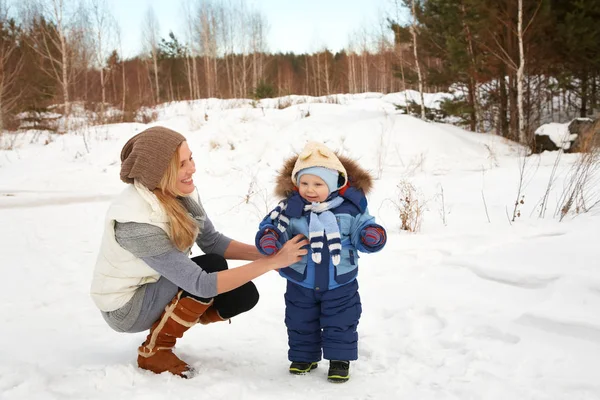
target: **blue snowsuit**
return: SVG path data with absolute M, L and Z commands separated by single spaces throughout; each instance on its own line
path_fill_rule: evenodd
M 357 327 L 362 310 L 356 277 L 358 272 L 358 251 L 369 253 L 378 251 L 385 245 L 385 241 L 376 247 L 368 247 L 361 240 L 361 231 L 370 226 L 383 229 L 368 212 L 366 198 L 363 192 L 352 187 L 346 187 L 341 190 L 331 193 L 326 202 L 340 195 L 344 200 L 339 206 L 330 210 L 336 217 L 342 242 L 341 261 L 336 267 L 332 264 L 327 245 L 322 248 L 322 261 L 318 264 L 313 261 L 310 246 L 308 254 L 300 261 L 280 270 L 280 274 L 288 280 L 285 296 L 286 311 L 285 322 L 287 328 L 289 349 L 288 355 L 289 361 L 309 362 L 320 361 L 322 353 L 325 359 L 334 360 L 356 360 L 358 356 L 358 340 Z M 285 242 L 298 234 L 309 236 L 310 211 L 304 211 L 304 206 L 310 203 L 301 197 L 297 191 L 284 200 L 285 207 L 284 214 L 289 220 L 289 226 L 279 235 L 277 247 L 281 247 Z M 256 247 L 262 252 L 259 242 L 266 230 L 275 231 L 278 222 L 273 220 L 270 213 L 261 221 L 256 238 Z

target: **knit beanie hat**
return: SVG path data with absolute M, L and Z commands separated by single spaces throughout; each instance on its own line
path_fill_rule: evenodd
M 177 148 L 186 138 L 177 132 L 161 126 L 156 126 L 147 129 L 132 137 L 124 146 L 121 153 L 121 166 L 120 177 L 123 182 L 128 183 L 133 183 L 135 179 L 145 186 L 150 190 L 154 190 L 159 184 Z
M 343 183 L 336 185 L 336 189 L 345 186 L 347 182 L 347 174 L 344 167 L 334 152 L 321 143 L 315 142 L 308 142 L 304 148 L 300 153 L 294 166 L 291 177 L 293 184 L 297 186 L 297 175 L 299 171 L 311 167 L 322 167 L 339 172 L 343 179 Z M 325 181 L 327 181 L 321 177 Z
M 326 184 L 329 190 L 329 194 L 339 189 L 338 184 L 339 180 L 338 179 L 339 175 L 338 171 L 323 167 L 309 167 L 299 171 L 296 178 L 299 183 L 301 178 L 301 177 L 306 174 L 314 175 L 322 179 Z

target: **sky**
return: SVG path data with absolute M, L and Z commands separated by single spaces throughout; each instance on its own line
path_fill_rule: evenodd
M 310 52 L 321 50 L 324 46 L 333 52 L 348 46 L 349 35 L 362 28 L 377 29 L 378 22 L 384 14 L 393 4 L 393 0 L 248 0 L 247 4 L 252 5 L 263 12 L 270 26 L 268 34 L 269 51 Z M 122 1 L 112 0 L 111 10 L 122 28 L 124 53 L 126 57 L 134 56 L 140 49 L 142 25 L 148 6 L 153 8 L 159 22 L 162 37 L 167 37 L 169 31 L 173 30 L 176 35 L 183 37 L 184 23 L 181 1 L 149 0 L 132 0 Z
M 0 135 L 0 400 L 281 400 L 331 399 L 490 400 L 599 400 L 600 311 L 600 208 L 559 221 L 554 215 L 578 154 L 547 152 L 524 158 L 521 146 L 492 134 L 468 132 L 452 125 L 424 121 L 400 113 L 394 106 L 419 97 L 415 91 L 410 93 L 339 95 L 337 105 L 299 95 L 290 99 L 299 103 L 280 110 L 278 99 L 262 99 L 258 108 L 249 101 L 212 99 L 163 104 L 156 109 L 158 120 L 150 124 L 130 123 L 90 126 L 74 111 L 78 129 L 62 135 L 30 131 Z M 368 199 L 369 212 L 387 231 L 387 247 L 375 254 L 360 253 L 358 278 L 363 312 L 358 327 L 358 360 L 351 363 L 351 381 L 340 385 L 326 382 L 327 360 L 307 376 L 289 375 L 284 300 L 285 280 L 273 271 L 254 280 L 261 297 L 256 307 L 226 323 L 193 326 L 177 343 L 175 352 L 199 372 L 189 381 L 162 373 L 160 377 L 136 367 L 137 349 L 148 333 L 125 334 L 111 331 L 90 298 L 90 284 L 109 204 L 126 186 L 119 178 L 121 148 L 130 137 L 152 125 L 161 125 L 184 133 L 196 159 L 195 181 L 205 210 L 216 228 L 227 236 L 252 244 L 259 222 L 279 201 L 273 194 L 275 175 L 286 159 L 310 140 L 318 140 L 358 162 L 376 178 Z M 399 209 L 408 183 L 413 186 L 411 206 L 420 209 L 421 230 L 412 234 L 400 229 Z M 528 162 L 520 216 L 511 222 L 522 162 Z M 592 169 L 586 193 L 599 197 L 595 184 L 600 171 Z M 437 108 L 443 95 L 425 94 L 426 105 Z M 539 218 L 540 200 L 546 195 L 548 203 L 546 218 Z M 231 269 L 243 262 L 229 261 Z

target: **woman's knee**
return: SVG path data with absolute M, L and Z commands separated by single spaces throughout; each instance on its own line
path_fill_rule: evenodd
M 259 293 L 254 283 L 249 282 L 229 292 L 216 296 L 214 305 L 222 317 L 227 319 L 252 309 L 259 302 Z
M 253 308 L 258 302 L 260 297 L 258 290 L 256 286 L 253 282 L 248 282 L 248 283 L 244 285 L 246 290 L 245 296 L 250 307 L 249 309 Z
M 228 269 L 228 265 L 225 258 L 217 254 L 204 254 L 206 255 L 199 256 L 192 258 L 195 263 L 206 272 L 216 272 L 226 270 Z

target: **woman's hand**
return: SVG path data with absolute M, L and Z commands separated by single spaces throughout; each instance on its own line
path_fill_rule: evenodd
M 277 268 L 283 268 L 300 261 L 302 257 L 308 253 L 307 249 L 301 248 L 310 244 L 304 235 L 298 234 L 284 244 L 283 246 L 275 255 L 271 256 L 276 260 L 278 265 Z

